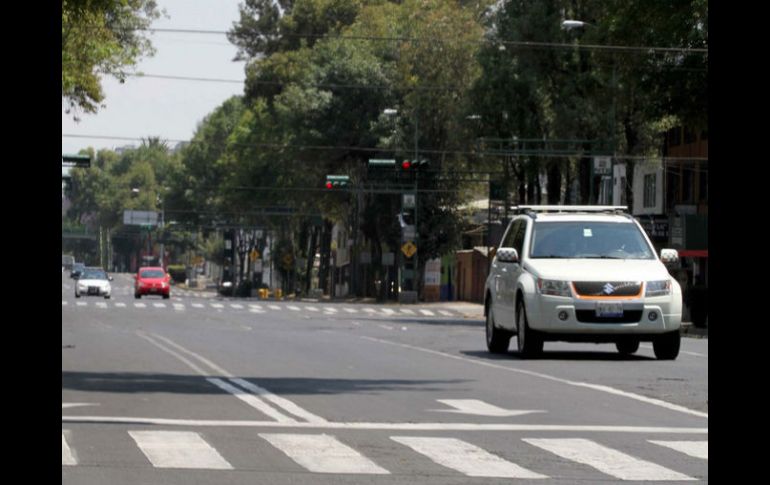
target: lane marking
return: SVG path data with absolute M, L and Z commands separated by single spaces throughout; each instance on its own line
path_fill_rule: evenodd
M 68 304 L 68 302 L 63 300 L 62 301 L 62 306 L 67 306 Z
M 210 306 L 216 309 L 220 309 L 224 308 L 224 305 L 219 303 L 211 303 Z
M 227 461 L 197 433 L 193 432 L 167 431 L 127 431 L 154 467 L 159 468 L 208 469 L 234 469 Z
M 409 309 L 401 308 L 400 311 L 405 314 L 412 315 L 416 315 L 416 314 L 413 310 Z
M 280 306 L 276 305 L 268 305 L 268 309 L 269 308 L 273 310 L 281 310 L 282 308 Z
M 153 303 L 153 306 L 157 308 L 166 308 L 166 305 L 164 303 L 160 303 L 156 302 L 157 303 Z
M 382 307 L 381 312 L 388 316 L 393 315 L 396 313 L 393 309 L 387 308 L 383 308 Z
M 66 440 L 65 433 L 66 432 L 62 431 L 62 466 L 72 466 L 77 465 L 77 460 Z
M 115 307 L 120 308 L 124 308 L 126 307 L 126 303 L 118 302 L 116 302 L 115 305 Z
M 240 378 L 230 378 L 229 380 L 252 392 L 255 395 L 262 397 L 278 406 L 283 410 L 305 420 L 310 423 L 326 423 L 327 421 L 321 417 L 311 413 L 295 404 L 294 402 L 279 396 L 255 384 Z
M 201 309 L 204 308 L 204 305 L 200 303 L 192 303 L 191 306 L 195 308 Z
M 545 413 L 545 410 L 516 410 L 504 409 L 479 400 L 471 399 L 440 399 L 436 401 L 456 409 L 438 409 L 429 411 L 467 414 L 502 417 L 518 416 L 533 413 Z
M 140 336 L 150 341 L 163 350 L 179 359 L 201 375 L 206 376 L 212 374 L 205 371 L 176 352 L 152 340 L 157 339 L 204 364 L 220 375 L 241 386 L 253 394 L 247 394 L 241 389 L 216 378 L 207 378 L 208 381 L 245 402 L 251 406 L 281 422 L 295 422 L 296 420 L 272 408 L 263 398 L 271 402 L 281 410 L 313 423 L 325 423 L 325 419 L 309 412 L 294 403 L 250 382 L 235 376 L 228 371 L 202 356 L 160 335 L 153 334 L 154 339 L 141 332 Z
M 455 316 L 452 313 L 444 310 L 438 310 L 439 313 L 446 316 Z
M 296 306 L 290 305 L 286 307 L 293 311 L 300 311 L 300 308 Z
M 244 307 L 240 304 L 230 304 L 230 307 L 234 309 L 243 309 Z
M 602 385 L 592 384 L 584 382 L 574 381 L 536 372 L 504 366 L 496 364 L 458 356 L 428 349 L 366 336 L 360 336 L 359 338 L 382 344 L 395 346 L 439 356 L 477 365 L 531 376 L 577 387 L 580 387 L 628 398 L 668 409 L 674 411 L 680 412 L 704 418 L 708 418 L 708 414 L 681 406 L 656 399 Z
M 311 306 L 307 306 L 306 308 L 308 311 L 317 312 L 320 310 L 316 307 Z
M 420 309 L 419 312 L 425 315 L 430 316 L 435 316 L 435 315 L 432 311 L 424 309 Z
M 353 308 L 344 307 L 343 310 L 347 312 L 352 314 L 354 313 L 358 313 L 358 310 Z
M 326 307 L 324 308 L 324 312 L 332 314 L 338 313 L 338 310 L 334 308 Z
M 134 303 L 134 306 L 138 308 L 146 308 L 146 304 L 142 303 Z
M 206 380 L 228 393 L 236 397 L 250 406 L 271 417 L 280 423 L 288 423 L 297 421 L 275 410 L 260 398 L 249 393 L 242 389 L 227 383 L 220 379 L 216 378 L 206 378 Z
M 708 441 L 661 441 L 647 440 L 651 443 L 670 448 L 688 455 L 694 457 L 708 460 Z
M 76 305 L 79 306 L 86 306 L 88 305 L 87 302 L 76 302 Z
M 708 428 L 615 426 L 595 425 L 555 425 L 533 424 L 489 424 L 467 423 L 397 423 L 343 422 L 309 423 L 305 422 L 277 423 L 273 421 L 235 420 L 204 420 L 157 418 L 122 416 L 96 416 L 62 415 L 62 422 L 135 424 L 148 425 L 218 427 L 313 429 L 372 430 L 413 431 L 472 431 L 547 432 L 581 433 L 586 432 L 648 434 L 708 434 Z
M 376 313 L 376 310 L 371 308 L 364 308 L 363 311 L 367 313 L 373 314 Z
M 391 439 L 410 448 L 419 453 L 426 456 L 437 464 L 457 471 L 467 476 L 478 477 L 519 478 L 526 479 L 543 479 L 548 477 L 531 471 L 501 458 L 467 442 L 452 438 L 412 437 L 405 437 L 393 436 Z
M 281 451 L 298 464 L 309 471 L 319 473 L 350 474 L 375 474 L 382 475 L 390 473 L 353 449 L 342 443 L 332 436 L 326 435 L 311 435 L 260 433 L 259 436 Z
M 180 311 L 185 310 L 185 305 L 177 303 L 174 303 L 172 304 L 175 310 Z
M 579 438 L 571 439 L 522 439 L 527 443 L 555 454 L 565 459 L 590 466 L 608 475 L 622 480 L 679 481 L 690 481 L 696 479 L 648 461 L 639 459 L 590 440 Z

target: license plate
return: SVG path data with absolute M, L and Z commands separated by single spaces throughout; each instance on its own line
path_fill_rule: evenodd
M 612 302 L 597 302 L 596 311 L 596 317 L 623 317 L 623 308 L 622 303 Z

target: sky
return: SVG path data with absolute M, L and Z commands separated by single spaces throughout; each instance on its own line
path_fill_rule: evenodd
M 62 154 L 76 154 L 81 148 L 111 149 L 128 145 L 138 145 L 140 141 L 75 138 L 63 135 L 90 135 L 142 138 L 157 137 L 166 140 L 190 140 L 202 119 L 232 95 L 242 94 L 244 84 L 129 77 L 123 85 L 110 76 L 102 79 L 106 107 L 99 110 L 97 114 L 80 114 L 81 122 L 76 122 L 62 109 Z M 135 69 L 144 74 L 224 79 L 244 81 L 244 62 L 233 62 L 237 49 L 222 35 L 155 32 L 148 35 L 157 51 L 153 57 L 142 58 Z M 158 0 L 158 6 L 168 14 L 153 22 L 152 28 L 227 31 L 239 17 L 238 6 L 242 0 Z M 174 147 L 177 142 L 168 142 L 169 147 Z

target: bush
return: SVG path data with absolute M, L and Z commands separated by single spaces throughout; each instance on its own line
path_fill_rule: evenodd
M 186 267 L 183 265 L 170 265 L 167 267 L 167 271 L 171 276 L 174 282 L 179 283 L 183 283 L 186 281 L 187 277 Z

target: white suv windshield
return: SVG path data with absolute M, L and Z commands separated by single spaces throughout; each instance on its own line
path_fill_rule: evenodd
M 534 225 L 530 255 L 531 258 L 583 258 L 616 259 L 655 259 L 654 254 L 636 225 L 632 223 L 582 222 L 554 222 L 536 221 Z

